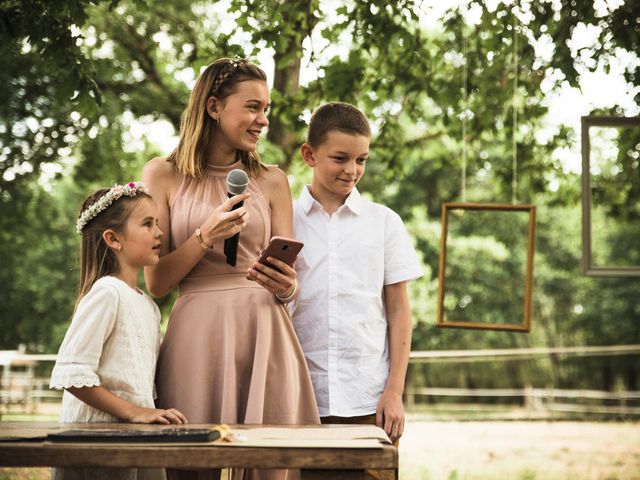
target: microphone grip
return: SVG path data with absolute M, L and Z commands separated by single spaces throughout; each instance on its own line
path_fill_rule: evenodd
M 232 266 L 236 266 L 238 243 L 239 245 L 239 232 L 231 237 L 225 239 L 224 244 L 224 252 L 226 259 L 226 263 Z M 232 207 L 230 211 L 240 208 L 244 202 L 239 202 Z M 236 196 L 228 191 L 228 197 L 230 198 Z

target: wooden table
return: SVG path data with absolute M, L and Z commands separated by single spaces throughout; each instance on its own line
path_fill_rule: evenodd
M 302 480 L 330 479 L 341 480 L 362 479 L 365 469 L 386 470 L 385 477 L 397 479 L 398 465 L 398 451 L 393 445 L 382 444 L 375 440 L 360 440 L 345 438 L 345 432 L 355 431 L 363 426 L 339 426 L 327 425 L 286 427 L 249 425 L 232 425 L 232 431 L 245 437 L 256 438 L 263 432 L 286 435 L 287 440 L 276 440 L 222 443 L 178 444 L 150 443 L 73 443 L 53 442 L 44 440 L 47 434 L 73 428 L 124 428 L 137 429 L 159 428 L 151 425 L 113 424 L 66 424 L 34 422 L 0 422 L 0 467 L 156 467 L 191 469 L 236 468 L 288 468 L 301 469 Z M 203 425 L 188 425 L 193 429 Z M 316 442 L 313 438 L 323 439 Z

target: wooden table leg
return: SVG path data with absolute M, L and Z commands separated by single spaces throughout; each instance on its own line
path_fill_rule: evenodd
M 220 480 L 221 476 L 221 470 L 217 469 L 216 470 L 208 469 L 206 470 L 199 470 L 196 472 L 197 478 L 197 480 Z
M 303 469 L 301 472 L 301 480 L 330 480 L 328 479 L 337 480 L 365 480 L 364 471 L 362 470 L 315 470 Z
M 329 480 L 327 479 L 339 480 L 398 480 L 398 473 L 397 469 L 385 469 L 367 470 L 368 475 L 362 470 L 315 470 L 303 469 L 301 472 L 301 480 Z

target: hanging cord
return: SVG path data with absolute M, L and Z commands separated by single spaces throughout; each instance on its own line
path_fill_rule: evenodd
M 512 106 L 512 180 L 511 184 L 512 190 L 512 204 L 517 204 L 517 142 L 516 133 L 518 121 L 517 100 L 519 59 L 518 52 L 518 46 L 517 19 L 514 14 L 513 33 L 513 68 L 514 72 Z M 467 152 L 467 129 L 468 107 L 468 96 L 467 92 L 468 84 L 468 40 L 463 19 L 462 24 L 463 50 L 463 102 L 462 125 L 462 148 L 461 171 L 461 198 L 464 203 L 466 200 L 466 174 Z
M 463 50 L 463 101 L 462 124 L 462 150 L 461 173 L 461 198 L 462 202 L 466 202 L 466 173 L 467 151 L 467 125 L 468 103 L 468 97 L 467 93 L 468 83 L 468 69 L 467 65 L 468 57 L 468 41 L 466 33 L 464 18 L 462 24 Z
M 514 69 L 513 92 L 512 107 L 513 111 L 512 140 L 512 204 L 517 203 L 517 141 L 516 137 L 517 121 L 517 100 L 518 78 L 518 68 L 519 64 L 518 57 L 518 37 L 516 25 L 517 19 L 514 13 L 513 34 L 513 55 Z

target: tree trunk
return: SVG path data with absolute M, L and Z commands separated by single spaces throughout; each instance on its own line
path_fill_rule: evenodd
M 295 7 L 291 6 L 293 2 L 288 2 L 287 7 L 283 12 L 283 20 L 285 24 L 294 25 L 293 34 L 288 37 L 281 48 L 276 47 L 274 58 L 274 82 L 273 89 L 282 96 L 282 107 L 278 113 L 270 118 L 270 124 L 267 137 L 270 142 L 280 147 L 284 154 L 284 160 L 280 166 L 286 173 L 291 165 L 294 154 L 298 147 L 298 139 L 296 138 L 295 123 L 297 116 L 301 113 L 297 107 L 295 100 L 296 96 L 300 89 L 300 70 L 304 39 L 309 36 L 317 20 L 313 14 L 313 0 L 295 0 Z M 302 19 L 298 12 L 307 12 L 306 16 Z
M 276 52 L 274 58 L 276 66 L 274 73 L 274 89 L 281 93 L 284 99 L 290 98 L 295 96 L 299 90 L 300 69 L 302 50 L 302 40 L 298 43 L 295 38 L 290 40 L 288 50 L 284 52 Z M 298 146 L 298 142 L 292 125 L 287 125 L 284 120 L 284 115 L 275 115 L 270 118 L 270 123 L 267 137 L 270 142 L 280 147 L 284 153 L 284 161 L 279 167 L 287 172 L 292 162 L 293 156 Z M 278 63 L 284 57 L 286 57 L 293 52 L 293 57 L 289 64 L 282 68 L 278 68 Z

